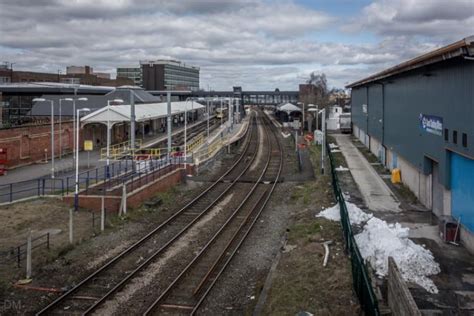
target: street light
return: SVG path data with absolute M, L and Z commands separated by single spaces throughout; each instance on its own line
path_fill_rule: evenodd
M 76 150 L 76 140 L 75 142 L 76 125 L 75 120 L 76 122 L 76 100 L 74 97 L 73 102 L 73 167 L 74 167 L 77 153 Z M 88 101 L 88 98 L 86 97 L 80 97 L 82 98 L 78 98 L 77 101 Z M 76 89 L 75 92 L 76 94 Z
M 305 106 L 304 102 L 297 102 L 297 104 L 301 104 L 302 106 L 302 122 L 301 133 L 303 136 L 304 132 L 305 116 Z
M 326 137 L 325 133 L 326 133 L 325 119 L 326 113 L 325 108 L 324 108 L 318 112 L 318 114 L 322 113 L 322 124 L 321 122 L 322 128 L 322 139 L 321 158 L 321 173 L 324 174 L 324 162 L 326 147 Z
M 59 101 L 59 148 L 60 150 L 59 155 L 61 160 L 62 158 L 62 153 L 63 149 L 62 144 L 62 102 L 60 101 L 74 101 L 74 99 L 70 98 L 60 98 Z M 74 121 L 73 124 L 74 126 Z
M 51 103 L 51 161 L 52 165 L 51 170 L 51 178 L 53 179 L 55 178 L 55 174 L 54 155 L 55 151 L 54 150 L 54 104 L 53 100 L 51 100 L 43 98 L 35 98 L 31 101 L 36 102 L 45 102 L 47 101 Z
M 190 98 L 187 98 L 185 102 L 184 114 L 185 118 L 184 135 L 184 164 L 185 172 L 187 175 L 187 104 Z
M 74 206 L 76 212 L 78 209 L 78 202 L 79 182 L 79 161 L 78 156 L 75 162 L 76 173 L 75 171 L 75 187 Z M 77 110 L 77 114 L 76 116 L 77 120 L 76 135 L 75 133 L 76 143 L 76 153 L 79 154 L 79 141 L 80 121 L 80 112 L 90 112 L 90 108 L 83 108 Z M 76 122 L 73 123 L 76 124 Z
M 109 171 L 110 157 L 110 153 L 111 135 L 110 116 L 110 104 L 111 102 L 120 104 L 124 102 L 122 99 L 114 99 L 110 100 L 107 100 L 107 144 L 106 153 L 107 157 L 106 158 L 106 163 L 107 177 L 111 176 L 110 175 Z

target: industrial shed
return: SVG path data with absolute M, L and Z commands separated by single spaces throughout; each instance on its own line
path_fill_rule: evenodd
M 456 220 L 461 219 L 461 238 L 467 247 L 474 252 L 474 61 L 474 36 L 471 36 L 388 69 L 346 86 L 352 89 L 352 110 L 353 132 L 379 159 L 388 169 L 400 168 L 402 176 L 402 181 L 413 191 L 420 201 L 438 217 L 451 216 Z

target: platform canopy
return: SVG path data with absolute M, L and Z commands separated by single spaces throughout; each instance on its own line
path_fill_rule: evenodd
M 301 112 L 301 110 L 300 108 L 296 106 L 291 103 L 288 103 L 280 105 L 277 108 L 278 111 L 283 111 L 288 113 L 295 112 Z
M 130 121 L 131 109 L 131 105 L 112 105 L 109 107 L 103 107 L 81 118 L 81 122 L 86 123 L 102 123 L 106 124 L 108 120 L 113 124 Z M 158 119 L 167 117 L 167 103 L 165 102 L 159 103 L 137 104 L 136 103 L 135 108 L 136 121 L 138 122 Z M 171 109 L 172 115 L 180 114 L 185 112 L 185 108 L 189 111 L 202 109 L 206 107 L 197 102 L 186 101 L 182 101 L 178 102 L 171 102 Z

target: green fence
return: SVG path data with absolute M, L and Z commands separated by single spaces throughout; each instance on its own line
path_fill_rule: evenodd
M 344 197 L 340 188 L 337 173 L 335 170 L 333 156 L 327 143 L 326 145 L 329 158 L 332 176 L 332 184 L 335 196 L 340 206 L 341 223 L 343 232 L 346 250 L 348 253 L 351 259 L 353 282 L 354 291 L 358 297 L 361 307 L 366 315 L 380 315 L 377 300 L 374 293 L 368 272 L 353 235 L 352 229 Z

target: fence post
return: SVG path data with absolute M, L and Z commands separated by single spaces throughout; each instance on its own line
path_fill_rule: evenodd
M 14 201 L 13 200 L 13 191 L 12 193 L 13 187 L 13 183 L 10 183 L 10 187 L 9 185 L 10 189 L 10 202 Z
M 69 209 L 69 243 L 72 244 L 73 244 L 73 208 Z
M 18 246 L 17 249 L 17 266 L 20 267 L 21 265 L 21 246 Z
M 105 199 L 103 195 L 101 198 L 101 231 L 103 232 L 105 228 Z
M 43 177 L 42 182 L 42 194 L 44 197 L 45 193 L 45 180 Z
M 37 194 L 39 197 L 41 193 L 40 188 L 40 181 L 42 180 L 38 179 L 37 180 L 37 192 L 38 192 Z
M 50 249 L 50 234 L 48 231 L 47 236 L 47 249 Z
M 27 247 L 26 266 L 26 279 L 30 279 L 31 278 L 32 268 L 32 259 L 31 255 L 32 249 L 31 230 L 29 230 L 27 242 Z
M 61 178 L 61 195 L 64 196 L 64 180 L 65 179 Z

